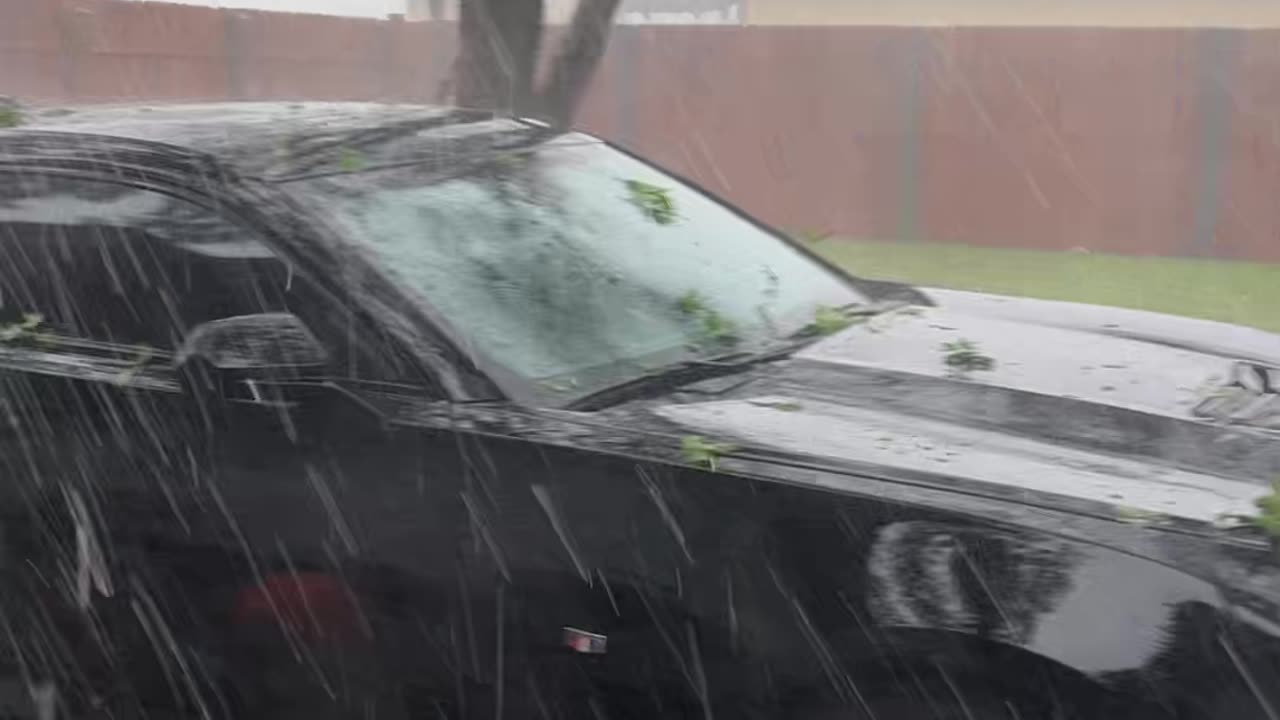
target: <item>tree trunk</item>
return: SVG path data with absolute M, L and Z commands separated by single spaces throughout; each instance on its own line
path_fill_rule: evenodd
M 460 4 L 460 51 L 454 69 L 455 104 L 468 108 L 491 109 L 501 113 L 516 114 L 529 112 L 531 108 L 533 79 L 542 35 L 543 0 L 463 0 Z
M 540 113 L 557 129 L 568 129 L 571 125 L 578 106 L 604 53 L 612 25 L 620 0 L 580 0 L 569 33 L 551 67 L 547 82 L 539 98 Z

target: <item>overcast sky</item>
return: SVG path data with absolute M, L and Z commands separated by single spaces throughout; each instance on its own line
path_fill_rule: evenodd
M 294 12 L 303 12 L 338 15 L 369 17 L 384 17 L 389 14 L 405 12 L 406 0 L 163 0 L 184 4 Z

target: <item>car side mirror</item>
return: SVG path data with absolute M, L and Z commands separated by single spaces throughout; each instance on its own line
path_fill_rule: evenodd
M 267 405 L 285 404 L 280 385 L 320 374 L 328 364 L 328 354 L 314 335 L 298 317 L 288 313 L 265 313 L 221 319 L 198 325 L 190 332 L 177 353 L 175 364 L 189 391 L 205 396 L 213 395 L 219 399 Z

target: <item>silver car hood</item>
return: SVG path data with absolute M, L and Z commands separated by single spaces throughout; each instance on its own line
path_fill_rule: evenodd
M 966 339 L 995 362 L 995 369 L 965 374 L 965 381 L 1075 399 L 1173 417 L 1189 417 L 1194 408 L 1233 378 L 1240 361 L 1280 367 L 1280 336 L 1249 328 L 1138 311 L 949 291 L 930 291 L 940 306 L 892 313 L 818 343 L 799 356 L 821 362 L 888 369 L 936 378 L 950 375 L 943 344 Z
M 1027 408 L 1041 408 L 1045 427 L 1054 427 L 1055 402 L 1068 403 L 1075 414 L 1121 409 L 1126 416 L 1155 418 L 1143 429 L 1187 426 L 1220 446 L 1247 441 L 1273 459 L 1280 457 L 1280 436 L 1261 428 L 1228 427 L 1192 413 L 1229 383 L 1241 362 L 1280 366 L 1280 337 L 1247 328 L 1134 311 L 945 291 L 931 293 L 940 306 L 888 313 L 819 342 L 798 355 L 787 375 L 796 391 L 788 394 L 786 384 L 704 401 L 667 404 L 655 409 L 659 415 L 696 433 L 747 446 L 956 477 L 975 482 L 1102 503 L 1136 515 L 1156 514 L 1204 522 L 1255 512 L 1254 501 L 1269 492 L 1270 478 L 1217 469 L 1209 461 L 1194 467 L 1099 449 L 1049 434 L 1005 431 L 989 409 L 1017 404 L 1021 429 L 1028 426 Z M 946 419 L 915 412 L 911 402 L 878 403 L 835 391 L 832 375 L 853 384 L 878 373 L 892 373 L 902 394 L 909 395 L 929 384 L 934 400 L 958 407 Z M 993 369 L 956 375 L 947 365 L 943 344 L 966 339 L 996 363 Z M 805 374 L 825 376 L 826 395 L 805 386 Z M 1006 405 L 994 405 L 989 397 L 999 394 Z

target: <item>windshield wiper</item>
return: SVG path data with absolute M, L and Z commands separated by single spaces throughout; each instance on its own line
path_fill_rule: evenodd
M 759 365 L 788 357 L 813 341 L 814 337 L 790 338 L 757 352 L 738 351 L 705 358 L 694 358 L 670 365 L 655 371 L 591 393 L 579 398 L 566 407 L 570 410 L 583 411 L 596 410 L 662 391 L 671 391 L 688 384 L 717 377 L 740 373 Z
M 569 404 L 567 410 L 591 411 L 661 392 L 674 390 L 682 386 L 708 379 L 743 372 L 761 364 L 785 358 L 827 335 L 809 326 L 758 352 L 734 351 L 710 357 L 689 359 L 585 395 Z M 867 319 L 907 307 L 913 304 L 902 300 L 868 303 L 858 303 L 832 308 L 852 324 L 859 319 Z

